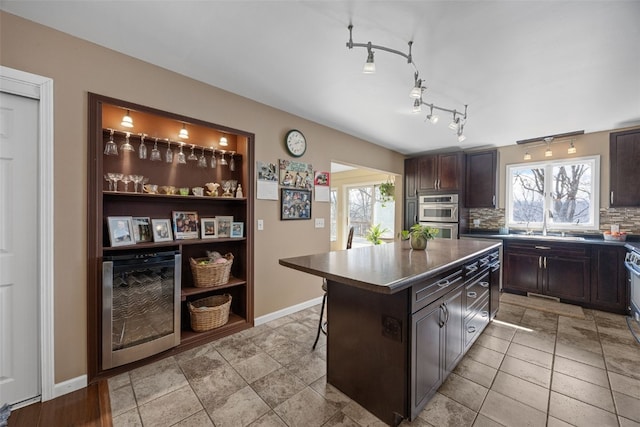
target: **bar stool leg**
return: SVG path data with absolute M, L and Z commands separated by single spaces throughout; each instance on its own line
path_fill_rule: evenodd
M 326 291 L 323 296 L 321 311 L 318 327 L 316 338 L 312 348 L 312 350 L 315 350 L 317 344 L 319 339 L 320 333 L 323 332 L 326 336 L 326 330 L 323 326 L 323 318 L 325 305 L 327 296 Z

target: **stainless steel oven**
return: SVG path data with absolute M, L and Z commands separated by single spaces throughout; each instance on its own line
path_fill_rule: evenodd
M 437 235 L 434 237 L 442 239 L 450 239 L 454 240 L 458 239 L 458 223 L 454 223 L 448 222 L 449 223 L 430 222 L 426 222 L 420 221 L 420 224 L 425 225 L 436 228 L 439 230 Z
M 458 194 L 450 194 L 448 195 L 428 195 L 420 196 L 419 201 L 419 222 L 437 222 L 441 223 L 450 222 L 458 222 Z

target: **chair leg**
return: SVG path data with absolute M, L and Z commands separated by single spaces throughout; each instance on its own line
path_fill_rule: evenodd
M 326 332 L 323 328 L 323 317 L 326 299 L 327 297 L 326 291 L 323 297 L 321 308 L 321 312 L 318 327 L 316 338 L 312 348 L 312 350 L 315 350 L 317 344 L 319 339 L 320 333 L 322 332 L 326 334 Z

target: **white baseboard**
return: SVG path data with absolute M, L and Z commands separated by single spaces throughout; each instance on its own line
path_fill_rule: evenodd
M 52 399 L 72 392 L 87 387 L 88 382 L 87 375 L 83 375 L 76 377 L 54 385 L 53 395 Z
M 316 305 L 321 303 L 323 297 L 318 297 L 308 301 L 276 311 L 260 317 L 254 319 L 254 325 L 257 326 L 268 322 L 302 310 Z

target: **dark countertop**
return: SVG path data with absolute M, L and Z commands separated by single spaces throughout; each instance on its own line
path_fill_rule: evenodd
M 410 287 L 415 283 L 462 264 L 483 253 L 501 246 L 502 242 L 483 239 L 471 239 L 455 240 L 437 239 L 428 241 L 427 251 L 416 251 L 402 248 L 401 243 L 392 243 L 290 258 L 280 259 L 279 263 L 284 266 L 374 292 L 392 294 Z
M 503 234 L 499 234 L 494 231 L 486 232 L 473 232 L 461 234 L 460 238 L 478 238 L 508 240 L 537 241 L 568 243 L 605 245 L 616 246 L 636 245 L 635 247 L 640 246 L 640 242 L 635 240 L 637 236 L 627 236 L 627 241 L 608 241 L 603 238 L 601 234 L 575 235 L 567 235 L 565 238 L 558 235 L 543 236 L 538 234 L 532 235 L 527 235 L 523 233 Z

